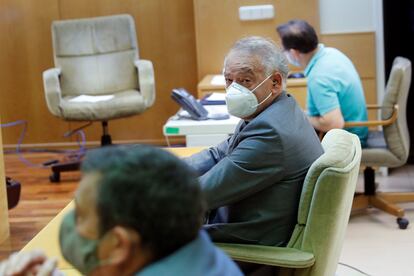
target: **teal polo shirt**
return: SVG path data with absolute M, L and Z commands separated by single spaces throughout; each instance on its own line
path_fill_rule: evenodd
M 318 50 L 312 58 L 305 69 L 304 73 L 307 78 L 307 86 L 308 90 L 307 97 L 307 105 L 308 115 L 312 117 L 317 116 L 321 116 L 339 107 L 342 113 L 345 122 L 352 121 L 367 121 L 367 116 L 366 103 L 360 78 L 351 60 L 338 50 L 334 48 L 324 47 L 323 43 L 318 45 Z M 355 127 L 351 128 L 346 128 L 346 130 L 359 136 L 363 147 L 366 143 L 368 132 L 368 127 Z

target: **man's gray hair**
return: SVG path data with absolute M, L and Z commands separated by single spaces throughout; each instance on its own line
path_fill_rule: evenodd
M 226 65 L 227 58 L 231 52 L 243 52 L 252 55 L 258 56 L 261 60 L 266 75 L 269 75 L 277 71 L 281 73 L 283 80 L 283 84 L 285 85 L 286 80 L 289 70 L 287 60 L 284 54 L 279 46 L 275 44 L 272 40 L 263 37 L 255 36 L 249 36 L 251 37 L 246 37 L 239 40 L 235 43 L 227 55 L 224 61 L 224 65 Z

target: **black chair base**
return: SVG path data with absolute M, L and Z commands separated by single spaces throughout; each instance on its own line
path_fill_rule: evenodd
M 76 171 L 80 169 L 81 160 L 76 160 L 78 161 L 74 161 L 68 162 L 55 164 L 51 166 L 52 172 L 53 173 L 49 176 L 49 180 L 52 182 L 57 183 L 55 182 L 60 182 L 60 173 L 63 172 L 72 171 Z
M 379 209 L 389 214 L 393 215 L 397 217 L 396 221 L 400 229 L 407 229 L 409 222 L 405 217 L 404 219 L 405 212 L 403 208 L 400 207 L 395 203 L 410 202 L 414 201 L 414 192 L 388 193 L 378 193 L 376 190 L 375 175 L 375 171 L 371 167 L 367 167 L 364 171 L 364 193 L 355 195 L 352 208 L 353 211 L 367 208 L 372 207 Z
M 82 156 L 77 156 L 76 158 L 70 161 L 62 163 L 57 163 L 52 165 L 51 167 L 52 173 L 49 177 L 50 182 L 55 183 L 56 183 L 60 182 L 61 178 L 61 172 L 76 171 L 80 169 L 81 162 Z M 102 121 L 103 135 L 102 133 L 101 140 L 101 146 L 105 146 L 110 145 L 112 144 L 112 140 L 110 135 L 108 133 L 108 122 L 106 121 Z M 90 124 L 85 125 L 89 127 Z

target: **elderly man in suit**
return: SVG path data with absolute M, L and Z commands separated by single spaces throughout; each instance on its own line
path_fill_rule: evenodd
M 229 113 L 242 119 L 232 136 L 217 146 L 207 149 L 188 158 L 186 160 L 198 173 L 202 188 L 206 194 L 209 212 L 206 228 L 214 241 L 261 244 L 282 246 L 286 244 L 293 230 L 302 186 L 308 167 L 324 152 L 314 130 L 293 97 L 284 90 L 288 71 L 287 61 L 281 49 L 270 40 L 259 37 L 247 37 L 236 42 L 224 59 L 224 74 L 226 82 L 226 101 Z

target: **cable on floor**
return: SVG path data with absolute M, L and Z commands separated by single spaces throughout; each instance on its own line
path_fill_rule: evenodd
M 371 275 L 366 273 L 359 269 L 350 265 L 340 262 L 337 264 L 342 265 L 346 267 L 350 268 L 364 275 L 371 276 Z
M 27 130 L 27 120 L 18 120 L 13 122 L 1 124 L 0 125 L 1 128 L 14 127 L 14 126 L 23 125 L 23 128 L 18 139 L 15 152 L 18 156 L 20 161 L 27 165 L 27 166 L 39 168 L 48 168 L 58 161 L 53 160 L 45 162 L 41 164 L 37 164 L 32 162 L 24 157 L 23 154 L 24 151 L 22 151 L 21 146 Z M 75 156 L 78 160 L 85 154 L 86 150 L 85 143 L 86 145 L 86 137 L 82 129 L 78 129 L 74 131 L 65 132 L 64 137 L 69 137 L 76 134 L 76 141 L 79 147 L 79 150 L 64 150 L 59 152 L 71 157 Z M 40 151 L 42 150 L 31 150 L 37 152 L 53 152 L 49 150 Z

